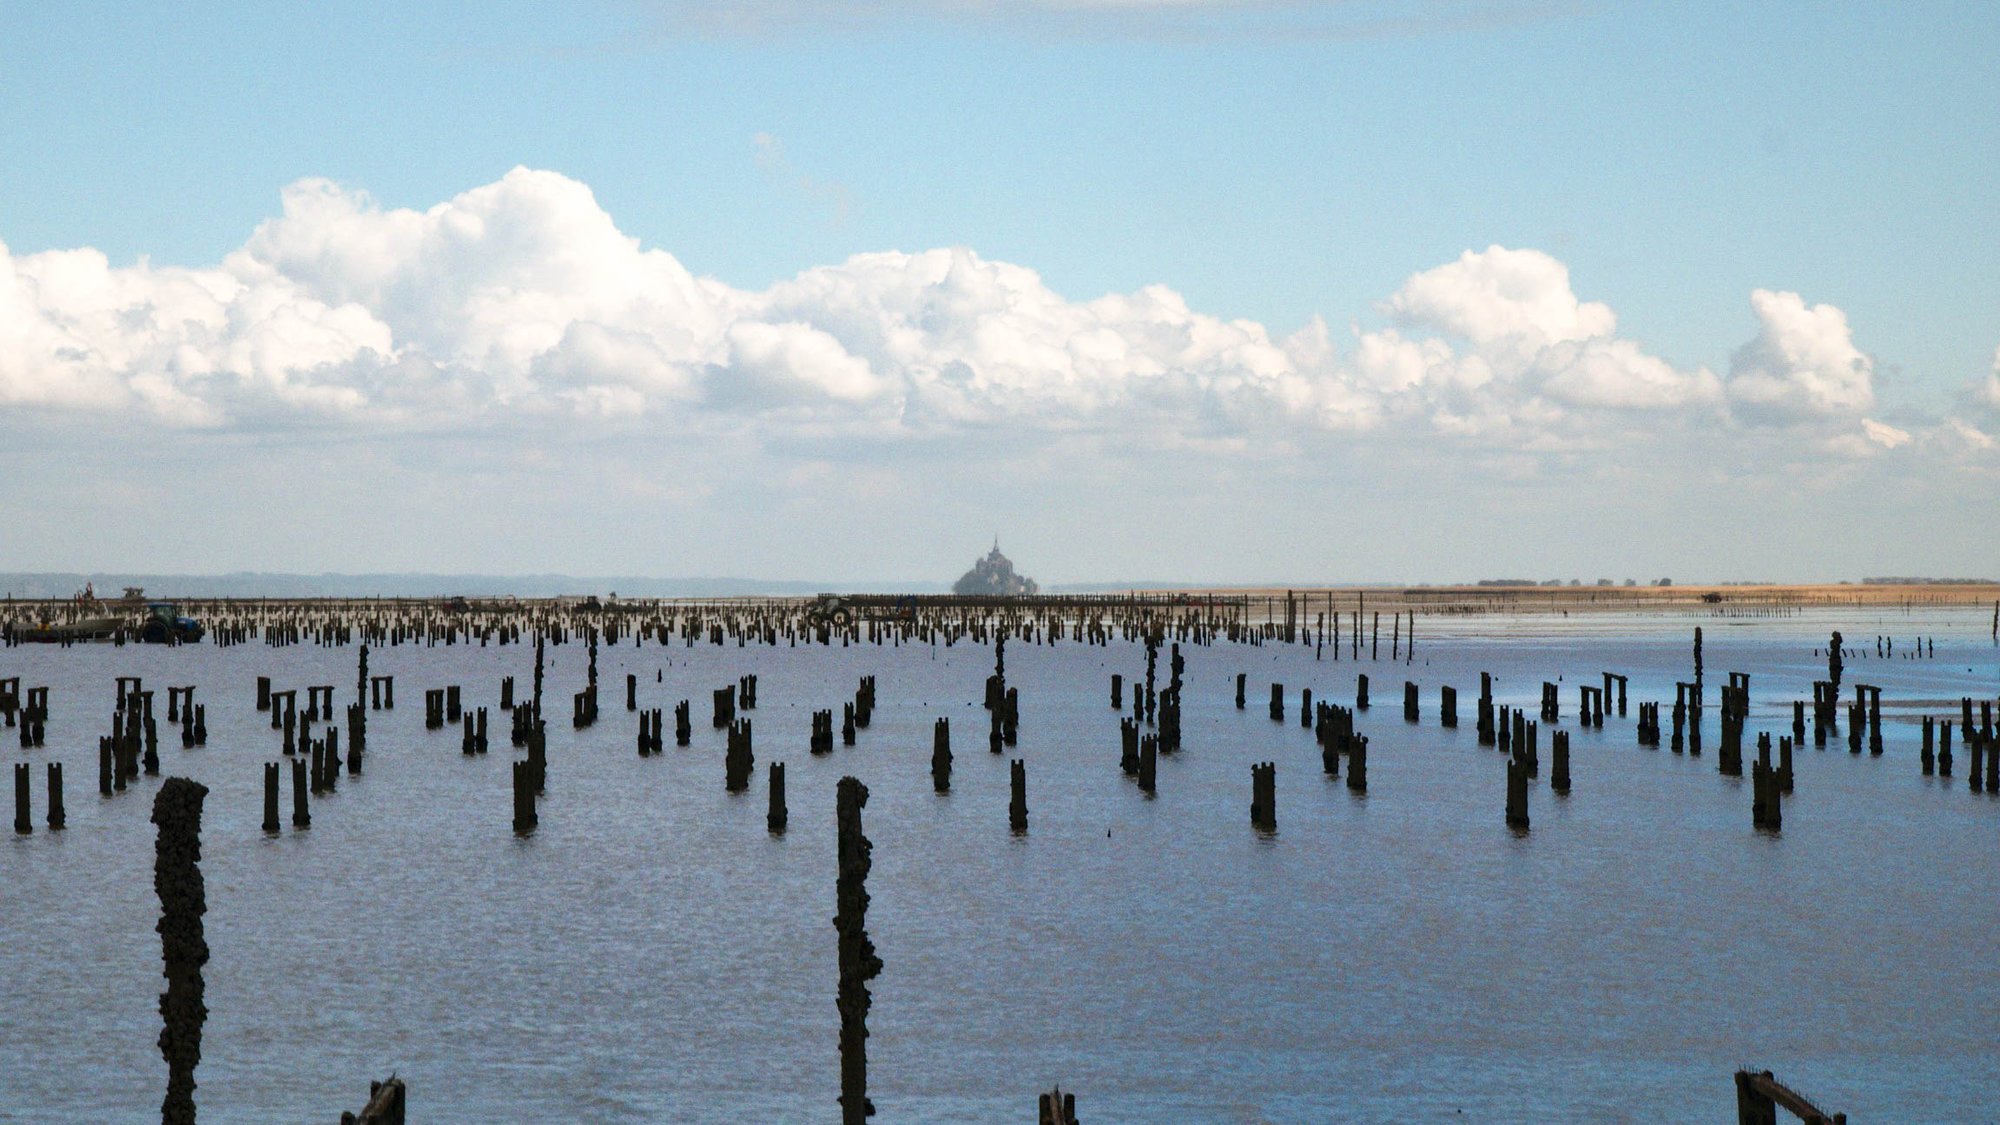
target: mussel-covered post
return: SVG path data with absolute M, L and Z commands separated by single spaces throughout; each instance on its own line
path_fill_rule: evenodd
M 201 1035 L 206 1013 L 202 969 L 209 957 L 204 933 L 205 887 L 199 865 L 201 813 L 207 788 L 188 779 L 175 777 L 164 782 L 155 799 L 151 820 L 157 827 L 155 884 L 161 907 L 160 932 L 166 988 L 159 1003 L 164 1025 L 158 1043 L 168 1069 L 168 1084 L 162 1107 L 162 1125 L 192 1125 L 196 1121 L 194 1073 L 200 1059 Z
M 838 870 L 835 925 L 837 930 L 839 979 L 837 1005 L 840 1015 L 841 1105 L 843 1125 L 862 1125 L 875 1109 L 867 1096 L 866 1057 L 866 1021 L 871 1002 L 867 983 L 879 974 L 883 966 L 865 929 L 869 897 L 866 887 L 872 844 L 863 833 L 861 812 L 867 801 L 868 789 L 857 779 L 849 775 L 838 782 L 836 792 Z

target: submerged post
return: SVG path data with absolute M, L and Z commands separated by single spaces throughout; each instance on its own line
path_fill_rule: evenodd
M 882 965 L 864 927 L 869 899 L 865 884 L 871 865 L 872 843 L 863 835 L 861 813 L 868 797 L 868 788 L 852 775 L 838 781 L 836 793 L 838 874 L 836 887 L 839 979 L 837 1005 L 840 1015 L 841 1097 L 842 1125 L 862 1125 L 875 1110 L 866 1093 L 866 1018 L 871 1002 L 867 982 L 880 974 Z
M 185 778 L 168 778 L 156 795 L 151 820 L 158 828 L 156 840 L 155 886 L 161 905 L 160 934 L 167 987 L 159 1002 L 164 1026 L 157 1042 L 168 1067 L 168 1086 L 162 1106 L 162 1125 L 192 1125 L 196 1120 L 194 1071 L 200 1059 L 200 1041 L 205 1014 L 202 968 L 208 959 L 202 920 L 205 909 L 205 888 L 199 867 L 201 810 L 208 788 Z

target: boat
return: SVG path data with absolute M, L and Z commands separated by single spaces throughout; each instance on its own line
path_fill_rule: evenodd
M 29 643 L 74 643 L 116 640 L 138 626 L 135 610 L 149 609 L 139 588 L 128 588 L 124 599 L 115 605 L 106 603 L 96 595 L 91 584 L 86 583 L 85 587 L 54 612 L 17 630 L 17 639 Z

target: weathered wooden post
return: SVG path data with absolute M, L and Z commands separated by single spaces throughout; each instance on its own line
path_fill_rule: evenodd
M 1274 683 L 1270 685 L 1269 716 L 1274 721 L 1282 721 L 1284 717 L 1284 688 L 1282 684 Z
M 1920 758 L 1921 771 L 1924 776 L 1932 776 L 1935 772 L 1935 722 L 1932 716 L 1926 715 L 1921 718 L 1921 735 Z
M 1445 685 L 1440 687 L 1440 720 L 1443 727 L 1449 729 L 1454 728 L 1458 725 L 1457 706 L 1457 696 L 1455 686 Z
M 535 805 L 535 787 L 533 763 L 526 760 L 516 760 L 511 763 L 512 768 L 513 830 L 518 834 L 525 834 L 533 831 L 538 823 L 538 815 Z
M 1038 1125 L 1078 1125 L 1075 1110 L 1075 1098 L 1073 1094 L 1064 1093 L 1058 1085 L 1049 1092 L 1038 1096 Z
M 1558 730 L 1552 733 L 1552 766 L 1550 783 L 1552 791 L 1558 794 L 1567 794 L 1570 789 L 1569 752 L 1570 748 L 1569 735 L 1567 731 Z
M 158 1043 L 168 1069 L 168 1085 L 162 1107 L 162 1125 L 195 1125 L 195 1070 L 200 1060 L 202 1028 L 206 1013 L 202 969 L 208 959 L 202 916 L 205 912 L 205 887 L 199 865 L 201 813 L 207 788 L 186 778 L 168 778 L 158 791 L 150 820 L 159 828 L 156 839 L 155 886 L 161 905 L 160 933 L 166 990 L 159 1001 L 164 1024 Z
M 949 792 L 953 759 L 950 748 L 949 725 L 948 719 L 940 717 L 935 720 L 931 769 L 935 791 L 940 793 Z
M 1404 692 L 1404 717 L 1406 722 L 1415 723 L 1420 722 L 1419 703 L 1419 688 L 1417 684 L 1411 681 L 1406 681 Z
M 393 1075 L 384 1082 L 370 1081 L 370 1100 L 359 1115 L 343 1112 L 340 1125 L 406 1125 L 406 1087 L 401 1079 Z
M 1772 832 L 1780 831 L 1782 826 L 1782 808 L 1777 774 L 1771 763 L 1771 741 L 1768 733 L 1761 733 L 1758 742 L 1758 759 L 1752 764 L 1753 827 Z
M 1481 683 L 1476 712 L 1476 724 L 1478 744 L 1484 746 L 1493 746 L 1497 740 L 1497 733 L 1495 723 L 1495 707 L 1491 692 L 1491 674 L 1486 672 L 1481 672 L 1480 677 Z
M 1517 758 L 1510 756 L 1506 764 L 1506 811 L 1505 816 L 1507 827 L 1525 832 L 1530 826 L 1527 798 L 1528 773 L 1525 764 Z
M 1368 675 L 1364 673 L 1357 676 L 1357 691 L 1355 711 L 1365 711 L 1369 709 Z
M 754 758 L 751 719 L 732 720 L 728 731 L 725 762 L 725 787 L 728 792 L 740 792 L 748 787 L 754 767 Z
M 1111 684 L 1111 705 L 1114 710 L 1123 711 L 1123 674 L 1113 674 Z
M 1262 832 L 1275 832 L 1275 765 L 1272 761 L 1251 765 L 1253 791 L 1250 813 L 1252 825 Z
M 1246 710 L 1246 704 L 1245 696 L 1247 673 L 1238 673 L 1236 677 L 1235 692 L 1235 705 L 1237 710 Z
M 837 1005 L 840 1015 L 841 1105 L 843 1125 L 863 1125 L 875 1108 L 867 1096 L 866 1021 L 871 1002 L 867 983 L 879 974 L 883 966 L 865 929 L 869 897 L 865 883 L 871 867 L 872 844 L 863 833 L 862 810 L 868 799 L 867 787 L 850 775 L 839 780 L 836 790 L 838 868 L 835 925 L 837 929 L 839 977 Z
M 49 762 L 47 766 L 47 825 L 52 830 L 62 830 L 66 824 L 66 816 L 64 800 L 62 762 Z
M 31 803 L 31 775 L 28 763 L 16 763 L 14 769 L 15 811 L 14 828 L 18 834 L 29 834 L 33 833 Z
M 306 763 L 300 758 L 294 757 L 291 762 L 292 768 L 293 807 L 292 824 L 295 829 L 310 828 L 311 821 L 308 793 L 309 785 Z
M 276 834 L 280 829 L 279 812 L 280 767 L 277 762 L 268 762 L 264 765 L 263 776 L 263 832 Z
M 1017 758 L 1010 761 L 1011 794 L 1009 808 L 1009 821 L 1011 830 L 1017 834 L 1026 832 L 1028 825 L 1028 809 L 1026 797 L 1026 777 L 1024 760 Z
M 1953 761 L 1952 748 L 1952 721 L 1946 720 L 1941 724 L 1938 761 L 1938 771 L 1940 777 L 1948 778 L 1952 776 Z
M 1366 736 L 1355 735 L 1350 738 L 1347 752 L 1348 768 L 1346 785 L 1349 790 L 1355 792 L 1365 792 L 1367 788 L 1367 753 L 1369 740 Z
M 782 835 L 787 827 L 788 813 L 786 803 L 784 763 L 774 761 L 768 765 L 768 796 L 767 829 L 772 834 Z

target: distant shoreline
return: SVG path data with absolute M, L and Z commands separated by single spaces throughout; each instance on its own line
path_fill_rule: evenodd
M 1420 616 L 1497 613 L 1635 612 L 1739 609 L 1748 611 L 1851 607 L 1988 607 L 2000 605 L 2000 583 L 1832 584 L 1703 585 L 1611 587 L 1601 586 L 1424 585 L 1219 586 L 1096 588 L 1087 593 L 1060 591 L 1014 599 L 1024 609 L 1050 609 L 1129 598 L 1142 601 L 1197 604 L 1209 598 L 1247 603 L 1255 619 L 1285 620 L 1288 604 L 1302 627 L 1324 612 L 1415 613 Z M 794 590 L 729 593 L 619 596 L 578 593 L 507 593 L 486 586 L 445 594 L 189 594 L 166 585 L 146 589 L 146 599 L 178 602 L 191 607 L 280 607 L 447 606 L 456 598 L 466 599 L 474 610 L 536 605 L 586 607 L 593 598 L 603 605 L 742 603 L 804 604 L 817 595 Z M 960 599 L 934 589 L 871 588 L 827 591 L 870 600 L 911 593 L 925 602 L 949 606 Z M 0 608 L 68 604 L 71 595 L 30 597 L 0 594 Z M 99 586 L 94 592 L 108 602 L 118 600 L 121 590 Z M 992 604 L 992 599 L 967 599 L 964 604 Z

